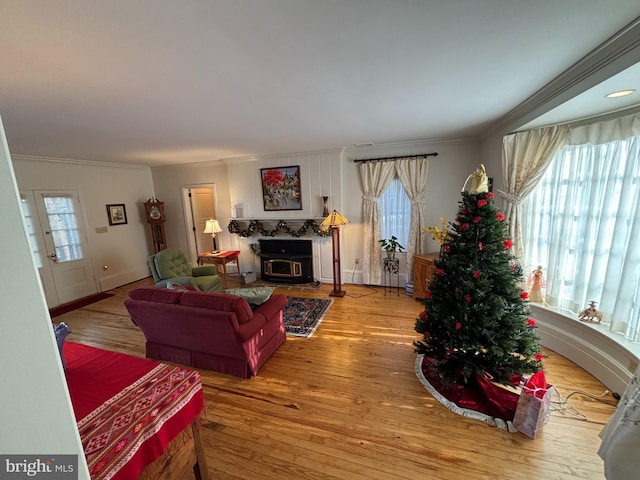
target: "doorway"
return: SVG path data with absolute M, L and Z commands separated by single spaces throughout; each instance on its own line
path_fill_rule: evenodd
M 204 185 L 186 186 L 182 187 L 182 195 L 185 214 L 189 252 L 188 253 L 189 258 L 195 262 L 199 253 L 213 250 L 213 242 L 211 234 L 204 234 L 205 224 L 208 219 L 216 219 L 215 185 L 210 185 Z M 218 243 L 219 248 L 219 239 L 215 238 Z
M 20 195 L 20 203 L 35 264 L 38 269 L 48 308 L 52 308 L 97 293 L 97 287 L 93 271 L 90 253 L 77 191 L 21 190 Z

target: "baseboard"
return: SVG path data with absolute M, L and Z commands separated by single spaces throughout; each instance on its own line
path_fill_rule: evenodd
M 624 337 L 608 332 L 608 325 L 599 325 L 582 322 L 561 312 L 531 303 L 532 316 L 537 320 L 540 343 L 545 346 L 575 363 L 599 380 L 612 392 L 622 394 L 631 378 L 640 361 L 640 357 L 636 351 L 638 347 L 630 344 Z
M 151 274 L 148 266 L 134 269 L 114 275 L 101 278 L 98 282 L 99 283 L 100 291 L 104 292 L 133 282 L 151 276 Z

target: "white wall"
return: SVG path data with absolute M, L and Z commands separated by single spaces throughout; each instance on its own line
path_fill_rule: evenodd
M 362 185 L 360 180 L 358 164 L 354 163 L 354 159 L 409 155 L 437 152 L 438 157 L 429 157 L 429 170 L 425 193 L 426 219 L 428 226 L 440 226 L 440 216 L 452 222 L 458 210 L 458 203 L 461 199 L 460 191 L 468 175 L 474 170 L 479 162 L 479 144 L 475 139 L 444 142 L 410 142 L 383 146 L 345 149 L 343 156 L 345 208 L 343 212 L 351 221 L 345 243 L 343 265 L 346 271 L 343 278 L 351 280 L 355 258 L 363 258 L 363 247 L 362 243 L 363 233 Z M 436 241 L 429 239 L 426 253 L 438 251 L 440 246 Z M 400 282 L 404 286 L 404 275 L 406 271 L 404 254 L 400 254 L 401 263 Z M 361 278 L 357 271 L 354 278 Z
M 166 220 L 167 246 L 181 249 L 185 254 L 188 252 L 187 227 L 184 214 L 184 206 L 181 193 L 182 187 L 199 185 L 206 186 L 214 185 L 214 199 L 216 207 L 216 214 L 223 231 L 216 235 L 218 248 L 225 250 L 231 249 L 229 234 L 226 230 L 227 220 L 230 216 L 231 208 L 229 197 L 229 191 L 227 167 L 222 161 L 208 162 L 171 166 L 153 167 L 152 171 L 155 195 L 157 199 L 164 202 Z
M 3 386 L 0 413 L 0 423 L 2 430 L 0 437 L 0 451 L 4 454 L 78 454 L 79 478 L 89 478 L 85 459 L 61 365 L 49 315 L 29 246 L 20 208 L 17 187 L 2 124 L 0 120 L 0 202 L 3 206 L 1 212 L 0 248 L 3 253 L 3 273 L 0 277 L 0 304 L 2 308 L 0 315 L 0 362 L 3 367 L 0 374 L 0 380 Z
M 66 189 L 78 191 L 82 208 L 94 273 L 96 277 L 98 291 L 105 291 L 150 275 L 147 263 L 148 253 L 152 252 L 150 228 L 145 221 L 143 203 L 154 195 L 151 171 L 148 167 L 138 167 L 29 157 L 13 156 L 13 162 L 19 189 Z M 109 226 L 106 205 L 125 203 L 128 223 L 124 225 Z M 107 227 L 107 233 L 96 233 L 97 227 Z M 104 265 L 109 266 L 105 271 Z
M 475 168 L 480 156 L 479 143 L 473 140 L 444 142 L 415 142 L 363 148 L 250 157 L 227 160 L 226 165 L 221 162 L 213 162 L 152 168 L 156 196 L 165 202 L 168 211 L 181 211 L 180 185 L 216 183 L 217 214 L 224 231 L 219 236 L 220 249 L 241 249 L 241 267 L 243 271 L 259 271 L 259 264 L 248 246 L 257 241 L 259 235 L 243 239 L 226 231 L 232 207 L 242 206 L 243 217 L 247 219 L 275 220 L 282 219 L 289 222 L 291 227 L 295 228 L 294 220 L 321 219 L 323 206 L 322 196 L 329 196 L 329 208 L 338 210 L 349 219 L 350 223 L 341 229 L 343 283 L 361 283 L 361 271 L 356 270 L 355 258 L 363 259 L 362 230 L 362 189 L 358 166 L 352 159 L 438 152 L 439 156 L 431 159 L 425 199 L 429 225 L 439 225 L 440 215 L 451 221 L 457 212 L 461 188 L 466 178 Z M 302 210 L 273 212 L 264 211 L 260 178 L 260 168 L 299 165 L 301 170 Z M 314 272 L 317 279 L 327 283 L 332 283 L 332 268 L 330 239 L 310 236 L 314 242 Z M 187 250 L 187 232 L 182 219 L 168 213 L 167 229 L 169 233 L 168 244 Z M 430 240 L 428 251 L 437 251 L 440 245 Z M 400 285 L 404 284 L 404 265 L 402 265 Z

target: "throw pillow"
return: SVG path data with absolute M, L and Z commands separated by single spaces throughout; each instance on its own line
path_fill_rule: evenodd
M 59 324 L 52 324 L 54 331 L 59 352 L 63 367 L 64 370 L 66 370 L 66 364 L 63 353 L 64 342 L 69 333 L 71 333 L 71 330 L 66 323 L 62 322 Z
M 167 288 L 172 290 L 183 291 L 195 291 L 194 287 L 190 285 L 184 285 L 174 282 L 167 282 Z
M 252 308 L 254 308 L 266 302 L 271 296 L 276 287 L 255 287 L 253 288 L 243 288 L 227 289 L 223 292 L 243 297 Z

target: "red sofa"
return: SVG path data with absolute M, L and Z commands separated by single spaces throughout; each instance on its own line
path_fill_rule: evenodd
M 125 303 L 132 320 L 142 331 L 146 339 L 146 356 L 151 359 L 162 360 L 225 373 L 246 379 L 256 375 L 261 367 L 286 339 L 282 313 L 287 301 L 286 295 L 274 294 L 264 303 L 253 310 L 244 298 L 226 293 L 171 290 L 159 287 L 139 287 L 130 291 Z

